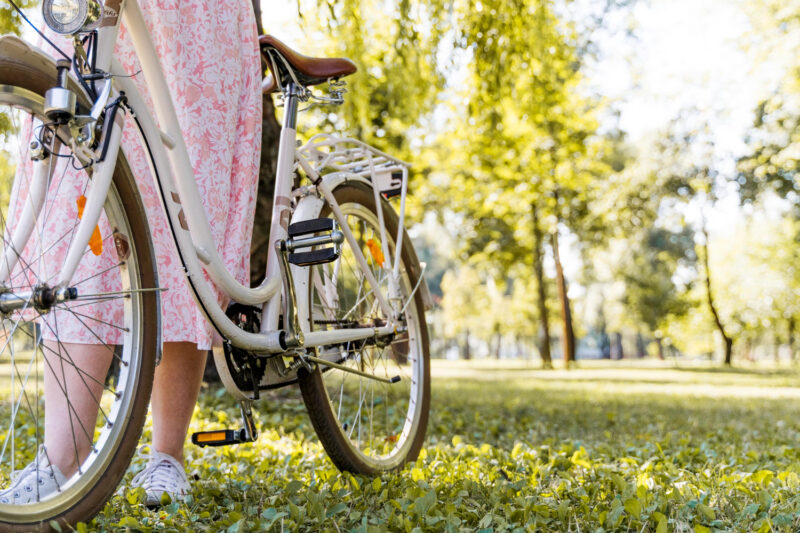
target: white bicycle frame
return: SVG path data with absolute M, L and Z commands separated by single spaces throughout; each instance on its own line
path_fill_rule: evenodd
M 307 268 L 293 266 L 300 323 L 304 339 L 303 347 L 313 347 L 392 334 L 397 331 L 395 322 L 407 302 L 385 298 L 333 194 L 334 187 L 344 179 L 366 182 L 372 186 L 377 206 L 381 206 L 380 194 L 373 178 L 382 173 L 403 170 L 399 229 L 395 239 L 394 264 L 389 266 L 389 237 L 386 231 L 382 209 L 377 209 L 386 270 L 391 269 L 389 295 L 398 295 L 408 175 L 408 165 L 357 141 L 326 136 L 316 137 L 298 152 L 296 128 L 297 100 L 287 95 L 284 124 L 281 134 L 265 282 L 253 289 L 238 282 L 226 268 L 217 250 L 196 183 L 192 167 L 167 83 L 137 0 L 106 0 L 105 17 L 98 34 L 97 69 L 113 74 L 104 83 L 113 83 L 113 95 L 124 94 L 142 135 L 152 163 L 152 171 L 190 287 L 200 308 L 224 339 L 240 348 L 265 354 L 285 352 L 286 348 L 282 331 L 278 329 L 281 305 L 281 274 L 274 242 L 287 239 L 288 222 L 318 217 L 319 207 L 297 208 L 292 219 L 293 202 L 311 198 L 328 203 L 385 317 L 391 317 L 386 326 L 309 331 Z M 94 165 L 84 213 L 59 275 L 56 289 L 69 287 L 103 209 L 119 151 L 125 118 L 120 111 L 110 133 L 110 144 L 105 160 Z M 120 20 L 123 16 L 155 108 L 154 119 L 131 77 L 113 75 L 125 73 L 123 67 L 113 56 Z M 228 318 L 204 272 L 222 293 L 239 303 L 263 307 L 261 333 L 250 333 L 242 330 Z M 49 180 L 52 173 L 48 160 L 34 163 L 34 181 Z M 35 217 L 30 217 L 30 224 L 18 224 L 11 242 L 27 242 Z M 314 184 L 292 191 L 292 173 L 299 167 Z M 5 257 L 0 264 L 0 283 L 13 269 L 14 258 Z M 31 191 L 26 206 L 38 213 L 44 203 Z M 337 168 L 337 173 L 320 176 L 320 169 Z

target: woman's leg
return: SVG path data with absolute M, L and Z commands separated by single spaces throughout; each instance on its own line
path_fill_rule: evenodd
M 104 387 L 104 383 L 113 355 L 109 348 L 103 345 L 75 344 L 44 340 L 44 354 L 45 426 L 44 443 L 50 462 L 59 468 L 65 476 L 70 477 L 91 451 L 97 419 L 99 401 Z
M 198 350 L 196 344 L 187 342 L 164 343 L 164 354 L 161 362 L 156 370 L 151 402 L 153 425 L 152 444 L 157 451 L 168 454 L 182 463 L 184 459 L 183 448 L 195 404 L 199 393 L 205 366 L 207 351 Z
M 49 460 L 69 478 L 90 453 L 98 409 L 98 402 L 103 390 L 103 384 L 113 355 L 106 346 L 98 345 L 74 344 L 45 341 L 45 354 L 49 364 L 45 364 L 45 432 L 44 441 Z M 158 452 L 167 453 L 183 463 L 183 447 L 202 380 L 207 351 L 198 350 L 194 343 L 164 343 L 164 356 L 156 369 L 151 404 L 153 423 L 153 445 Z

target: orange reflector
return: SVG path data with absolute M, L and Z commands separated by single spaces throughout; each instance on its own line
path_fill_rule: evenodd
M 90 249 L 94 255 L 98 256 L 102 254 L 103 248 L 103 240 L 98 226 L 95 226 L 92 236 L 90 237 L 89 244 Z M 82 220 L 82 218 L 87 200 L 85 196 L 81 195 L 76 201 L 78 210 L 78 218 Z
M 385 258 L 380 245 L 374 238 L 370 238 L 366 243 L 372 257 L 376 265 L 383 265 Z
M 226 440 L 226 431 L 217 431 L 219 432 L 198 433 L 196 436 L 198 443 L 205 442 L 222 441 Z
M 87 198 L 83 195 L 81 195 L 76 201 L 77 206 L 78 210 L 78 215 L 79 219 L 82 219 L 83 214 L 87 200 Z

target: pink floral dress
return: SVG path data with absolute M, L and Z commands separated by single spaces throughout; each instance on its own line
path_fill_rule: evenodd
M 254 14 L 250 0 L 233 0 L 222 4 L 213 0 L 139 0 L 170 88 L 199 189 L 219 252 L 229 270 L 244 284 L 249 280 L 249 255 L 259 169 L 261 130 L 261 65 Z M 164 342 L 193 342 L 201 349 L 209 349 L 213 338 L 212 328 L 198 310 L 184 276 L 174 243 L 153 182 L 147 158 L 134 123 L 129 116 L 123 136 L 123 150 L 138 182 L 148 216 L 158 263 L 159 285 L 166 290 L 161 293 L 162 319 L 162 338 Z M 78 314 L 62 311 L 50 313 L 45 320 L 44 336 L 51 338 L 57 335 L 62 342 L 115 344 L 119 342 L 123 310 L 122 302 L 82 306 Z M 75 276 L 81 295 L 119 291 L 119 277 L 112 268 L 118 263 L 108 222 L 103 219 L 98 226 L 105 243 L 99 256 L 89 253 Z M 83 192 L 86 179 L 66 168 L 62 177 L 51 185 L 52 200 L 65 217 L 46 222 L 42 237 L 45 241 L 64 232 L 64 220 L 73 221 L 77 213 L 76 200 Z M 139 68 L 129 36 L 123 24 L 117 46 L 117 56 L 129 74 L 137 74 Z M 48 256 L 63 260 L 68 246 L 67 239 L 57 242 Z M 146 101 L 152 102 L 140 73 L 135 80 Z M 110 267 L 111 275 L 101 273 Z

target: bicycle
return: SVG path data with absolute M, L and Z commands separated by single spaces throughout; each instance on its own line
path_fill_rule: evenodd
M 426 430 L 430 400 L 429 338 L 424 315 L 430 299 L 420 265 L 404 226 L 410 165 L 359 141 L 325 134 L 315 136 L 298 149 L 296 123 L 300 102 L 342 103 L 345 78 L 357 70 L 349 60 L 305 58 L 271 36 L 261 36 L 260 47 L 269 69 L 263 90 L 280 93 L 284 110 L 266 276 L 258 287 L 243 286 L 225 269 L 212 239 L 166 81 L 136 0 L 60 0 L 44 0 L 45 21 L 57 32 L 75 36 L 75 57 L 57 61 L 15 36 L 0 36 L 0 223 L 3 239 L 0 255 L 0 395 L 0 420 L 10 420 L 0 432 L 0 486 L 8 486 L 19 466 L 44 456 L 41 375 L 47 371 L 58 380 L 55 365 L 77 374 L 86 387 L 103 388 L 95 397 L 99 412 L 95 426 L 72 428 L 73 441 L 86 440 L 92 449 L 77 471 L 52 494 L 23 505 L 0 504 L 0 528 L 11 531 L 48 530 L 52 520 L 69 525 L 93 516 L 114 492 L 129 465 L 144 424 L 155 367 L 160 359 L 160 292 L 151 235 L 137 184 L 119 144 L 123 127 L 136 127 L 147 148 L 154 179 L 187 279 L 200 309 L 224 340 L 224 350 L 215 353 L 215 363 L 226 389 L 240 401 L 243 428 L 195 433 L 191 442 L 205 447 L 255 441 L 258 433 L 251 407 L 264 390 L 299 384 L 312 424 L 332 462 L 340 469 L 369 475 L 396 469 L 419 455 Z M 81 324 L 114 359 L 105 378 L 86 374 L 59 337 L 58 317 L 66 315 Z M 112 53 L 124 16 L 156 108 L 154 117 Z M 75 198 L 60 198 L 58 173 L 69 164 L 79 168 L 86 186 L 77 215 L 67 220 L 61 208 Z M 99 274 L 113 278 L 116 290 L 97 293 L 85 292 L 80 284 Z M 204 274 L 234 303 L 224 310 Z M 328 82 L 331 95 L 319 96 L 309 88 Z M 113 333 L 114 342 L 103 342 L 100 330 Z M 68 390 L 62 387 L 68 410 L 73 408 Z M 400 202 L 397 213 L 389 202 Z

